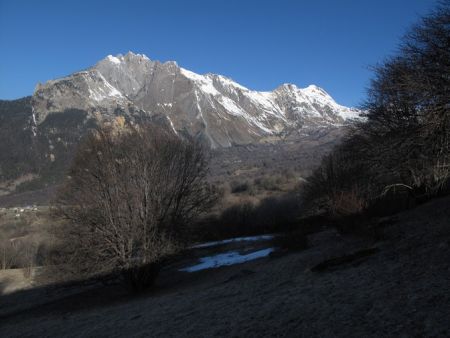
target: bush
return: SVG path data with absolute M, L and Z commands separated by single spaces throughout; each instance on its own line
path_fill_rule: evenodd
M 370 215 L 381 216 L 385 216 L 393 214 L 402 210 L 408 209 L 416 205 L 416 198 L 411 187 L 399 184 L 395 185 L 387 186 L 381 195 L 376 198 L 371 204 L 367 211 Z
M 75 278 L 88 278 L 118 273 L 135 291 L 141 291 L 152 283 L 162 262 L 168 257 L 184 247 L 189 226 L 194 219 L 209 208 L 214 200 L 214 194 L 206 183 L 207 167 L 203 148 L 198 142 L 183 140 L 157 127 L 147 125 L 142 127 L 118 129 L 104 128 L 91 133 L 78 150 L 69 172 L 69 177 L 58 194 L 55 203 L 55 215 L 63 219 L 65 224 L 54 229 L 61 253 L 55 260 L 64 276 Z
M 259 204 L 255 204 L 245 201 L 225 209 L 220 215 L 208 217 L 200 222 L 196 227 L 198 236 L 197 240 L 201 240 L 218 239 L 230 237 L 253 235 L 283 231 L 291 226 L 294 221 L 300 214 L 300 210 L 298 198 L 296 194 L 289 194 L 279 197 L 270 197 L 262 200 Z
M 230 184 L 231 193 L 241 193 L 246 192 L 249 194 L 253 194 L 254 192 L 254 186 L 247 180 L 245 181 L 232 181 Z
M 226 209 L 221 215 L 221 221 L 222 223 L 238 227 L 244 227 L 252 222 L 255 206 L 250 202 L 244 202 L 237 205 L 234 205 Z
M 268 176 L 262 176 L 264 177 L 260 177 L 255 180 L 255 183 L 260 189 L 270 191 L 275 191 L 280 190 L 280 185 L 282 181 L 280 177 Z
M 366 102 L 363 107 L 365 119 L 355 123 L 342 144 L 335 148 L 329 156 L 325 157 L 320 166 L 308 179 L 305 198 L 320 204 L 325 201 L 324 207 L 332 214 L 347 215 L 358 214 L 369 208 L 373 211 L 378 209 L 372 206 L 389 200 L 384 194 L 386 187 L 397 186 L 408 186 L 412 195 L 423 194 L 429 197 L 448 191 L 450 176 L 450 112 L 449 108 L 450 96 L 450 77 L 442 75 L 450 73 L 450 5 L 444 1 L 437 10 L 423 19 L 405 36 L 397 54 L 375 68 L 375 76 L 371 83 Z M 398 195 L 392 199 L 398 207 L 406 206 L 410 203 L 402 202 L 403 197 Z
M 36 261 L 38 248 L 38 243 L 30 238 L 22 237 L 18 237 L 20 238 L 4 239 L 0 240 L 0 269 L 5 269 L 24 268 L 25 277 L 30 277 L 32 268 L 36 265 Z
M 360 214 L 364 212 L 367 206 L 367 202 L 360 196 L 357 187 L 353 187 L 350 191 L 340 191 L 335 193 L 331 196 L 331 200 L 330 204 L 331 212 L 333 216 L 338 217 L 354 215 Z

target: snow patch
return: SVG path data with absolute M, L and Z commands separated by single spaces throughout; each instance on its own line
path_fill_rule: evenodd
M 194 272 L 212 268 L 216 268 L 224 266 L 239 264 L 253 260 L 266 257 L 272 252 L 274 251 L 274 247 L 260 250 L 247 254 L 242 255 L 236 251 L 231 251 L 224 253 L 212 256 L 202 257 L 199 264 L 184 268 L 178 270 L 180 271 L 187 272 Z
M 99 102 L 109 98 L 125 99 L 122 93 L 114 87 L 104 78 L 102 74 L 98 73 L 99 77 L 100 77 L 101 81 L 100 83 L 92 83 L 92 81 L 87 81 L 89 93 L 91 98 Z M 91 77 L 93 75 L 89 74 Z
M 319 104 L 321 106 L 328 106 L 334 110 L 341 118 L 345 120 L 359 118 L 359 111 L 353 108 L 349 108 L 338 104 L 334 100 L 326 91 L 319 87 L 315 85 L 309 85 L 308 87 L 298 90 L 307 96 L 309 100 L 313 103 Z
M 168 119 L 172 129 L 177 136 L 178 134 L 178 133 L 175 128 L 173 122 L 170 118 L 170 117 L 167 116 L 167 120 Z
M 33 105 L 32 108 L 32 123 L 31 128 L 33 135 L 33 136 L 37 136 L 37 124 L 35 111 Z
M 220 81 L 225 87 L 233 88 L 237 88 L 243 91 L 249 91 L 249 89 L 232 80 L 231 79 L 221 75 L 217 75 L 217 77 Z
M 188 78 L 199 86 L 202 91 L 213 96 L 220 95 L 220 92 L 215 88 L 213 84 L 213 80 L 210 77 L 197 74 L 183 68 L 180 68 L 180 72 L 186 77 Z
M 255 134 L 273 134 L 278 131 L 272 125 L 279 125 L 279 121 L 287 123 L 286 111 L 290 110 L 301 116 L 309 116 L 315 119 L 321 119 L 325 123 L 336 125 L 341 125 L 344 120 L 358 118 L 359 111 L 337 104 L 329 94 L 321 88 L 314 84 L 302 89 L 293 84 L 284 84 L 272 92 L 264 92 L 252 91 L 223 76 L 210 74 L 200 75 L 180 67 L 181 73 L 195 84 L 200 91 L 196 96 L 204 95 L 211 102 L 210 95 L 221 104 L 227 114 L 245 119 L 247 123 L 257 128 Z M 253 113 L 253 107 L 257 108 L 258 114 Z M 220 87 L 224 89 L 224 93 L 219 92 Z M 243 102 L 242 97 L 246 97 Z M 246 106 L 250 105 L 250 109 Z
M 229 114 L 237 116 L 243 116 L 247 115 L 241 108 L 237 106 L 235 102 L 229 98 L 225 96 L 220 96 L 218 99 L 219 101 L 227 111 Z

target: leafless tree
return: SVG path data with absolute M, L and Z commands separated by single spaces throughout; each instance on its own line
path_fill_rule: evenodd
M 0 242 L 0 269 L 23 268 L 25 277 L 30 277 L 35 266 L 38 243 L 30 237 L 22 236 L 8 239 L 2 239 Z
M 361 126 L 361 133 L 367 135 L 370 152 L 377 156 L 372 156 L 373 162 L 378 162 L 382 159 L 389 170 L 400 174 L 402 183 L 434 191 L 439 189 L 450 177 L 450 10 L 450 1 L 443 1 L 433 13 L 423 18 L 403 39 L 398 55 L 390 59 L 375 69 L 376 75 L 372 83 L 366 105 L 368 121 Z
M 1 239 L 0 242 L 0 267 L 2 270 L 9 269 L 15 266 L 17 261 L 17 250 L 13 243 L 8 239 Z
M 321 165 L 309 179 L 308 198 L 328 198 L 333 206 L 334 196 L 357 196 L 366 206 L 368 201 L 376 199 L 390 186 L 408 186 L 414 191 L 431 195 L 444 191 L 449 184 L 450 176 L 450 1 L 446 0 L 441 2 L 434 12 L 420 20 L 403 39 L 397 54 L 375 68 L 375 75 L 369 88 L 368 95 L 364 108 L 366 119 L 356 124 L 342 144 L 335 149 L 332 154 L 324 159 Z
M 66 181 L 55 201 L 56 214 L 65 220 L 64 224 L 55 231 L 61 250 L 59 265 L 77 277 L 99 276 L 104 274 L 117 273 L 126 279 L 134 290 L 138 291 L 151 285 L 163 260 L 184 247 L 190 222 L 210 207 L 214 197 L 205 180 L 207 172 L 207 163 L 203 146 L 198 142 L 191 140 L 182 140 L 171 133 L 151 125 L 119 129 L 103 128 L 91 133 L 78 150 Z

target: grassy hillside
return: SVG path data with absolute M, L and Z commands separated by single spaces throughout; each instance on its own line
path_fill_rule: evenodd
M 119 288 L 111 286 L 84 290 L 71 288 L 59 289 L 40 289 L 20 292 L 3 297 L 0 307 L 1 335 L 14 337 L 29 336 L 112 336 L 139 335 L 160 337 L 263 336 L 331 336 L 354 337 L 407 336 L 448 336 L 450 332 L 448 317 L 450 310 L 450 300 L 448 292 L 450 248 L 448 220 L 450 216 L 450 198 L 435 199 L 422 206 L 378 222 L 383 225 L 383 239 L 376 242 L 350 236 L 342 236 L 331 229 L 311 235 L 309 248 L 301 252 L 193 274 L 185 273 L 177 275 L 169 269 L 159 277 L 156 289 L 137 298 L 130 298 Z M 369 256 L 359 256 L 354 254 L 372 247 Z

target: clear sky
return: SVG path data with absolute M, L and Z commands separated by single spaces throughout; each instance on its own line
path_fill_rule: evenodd
M 420 16 L 429 12 L 437 3 L 433 0 L 251 0 L 123 0 L 119 1 L 47 0 L 0 0 L 0 99 L 12 99 L 32 94 L 36 83 L 63 76 L 90 66 L 109 54 L 124 54 L 130 50 L 136 53 L 144 53 L 151 59 L 163 61 L 176 60 L 180 66 L 199 73 L 213 72 L 227 76 L 247 87 L 257 90 L 272 90 L 283 83 L 293 83 L 301 87 L 315 84 L 325 89 L 341 104 L 355 106 L 362 102 L 371 74 L 369 67 L 395 51 L 400 38 Z

